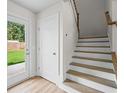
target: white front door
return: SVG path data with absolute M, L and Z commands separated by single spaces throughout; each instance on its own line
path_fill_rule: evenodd
M 59 17 L 58 14 L 54 14 L 56 15 L 52 15 L 44 18 L 40 21 L 40 72 L 41 76 L 54 83 L 57 83 L 58 77 L 58 62 L 59 64 L 58 59 L 58 41 L 59 37 L 58 39 L 59 34 L 58 36 L 59 30 L 59 19 L 58 21 Z

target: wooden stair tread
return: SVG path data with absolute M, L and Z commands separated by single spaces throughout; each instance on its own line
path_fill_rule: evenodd
M 116 88 L 116 85 L 114 81 L 109 80 L 98 77 L 87 74 L 78 72 L 73 70 L 69 70 L 67 73 L 78 77 L 92 81 L 94 81 L 94 82 L 102 84 L 113 88 Z
M 108 38 L 108 36 L 91 36 L 87 37 L 89 36 L 85 37 L 80 36 L 79 39 L 85 39 L 98 38 Z
M 110 48 L 110 46 L 75 46 L 78 47 L 87 47 L 98 48 Z
M 110 52 L 103 52 L 91 51 L 84 51 L 77 50 L 73 51 L 76 52 L 87 53 L 91 53 L 104 54 L 113 54 Z
M 76 63 L 72 62 L 70 65 L 81 67 L 82 67 L 95 70 L 106 72 L 111 73 L 115 74 L 114 73 L 113 69 L 103 68 L 101 67 L 88 65 L 84 64 Z
M 66 80 L 65 80 L 64 84 L 75 89 L 76 90 L 82 93 L 104 93 L 99 91 L 84 85 L 78 83 L 68 79 Z
M 78 43 L 105 43 L 110 41 L 78 41 Z
M 104 62 L 112 63 L 112 60 L 106 59 L 97 58 L 93 58 L 85 57 L 73 56 L 72 58 L 82 59 L 89 60 L 97 61 Z

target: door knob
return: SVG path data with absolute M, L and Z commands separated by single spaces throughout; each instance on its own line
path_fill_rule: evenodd
M 56 55 L 55 51 L 53 54 L 54 55 Z

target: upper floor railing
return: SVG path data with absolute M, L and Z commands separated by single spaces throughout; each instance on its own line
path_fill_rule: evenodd
M 117 27 L 117 21 L 112 21 L 112 20 L 108 11 L 106 12 L 105 13 L 105 14 L 108 26 L 109 25 L 116 25 Z
M 117 21 L 112 21 L 112 19 L 108 11 L 106 13 L 105 11 L 106 21 L 107 19 L 107 24 L 111 26 L 114 25 L 118 26 L 117 25 Z M 115 72 L 115 73 L 117 77 L 117 56 L 115 52 L 112 52 L 112 60 Z

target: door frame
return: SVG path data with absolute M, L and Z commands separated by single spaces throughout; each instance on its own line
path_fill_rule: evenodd
M 22 24 L 25 26 L 25 40 L 26 44 L 25 53 L 26 58 L 25 56 L 25 61 L 26 73 L 28 74 L 24 75 L 25 73 L 23 75 L 23 73 L 19 75 L 18 74 L 15 78 L 13 77 L 8 80 L 7 78 L 7 81 L 10 81 L 7 83 L 10 83 L 6 86 L 9 88 L 13 86 L 18 84 L 19 83 L 29 78 L 30 76 L 30 40 L 29 42 L 30 37 L 29 28 L 29 24 L 28 20 L 25 20 L 25 19 L 15 15 L 11 14 L 7 14 L 7 23 L 8 21 Z M 11 79 L 13 80 L 10 80 Z

